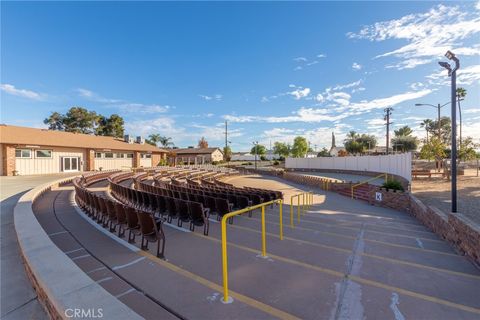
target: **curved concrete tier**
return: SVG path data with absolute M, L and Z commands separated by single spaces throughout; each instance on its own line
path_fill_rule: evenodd
M 50 316 L 55 319 L 67 319 L 72 317 L 75 312 L 82 314 L 88 313 L 92 315 L 108 314 L 111 319 L 141 319 L 141 317 L 109 293 L 89 277 L 53 243 L 35 217 L 32 208 L 34 201 L 44 193 L 58 186 L 71 181 L 72 177 L 58 180 L 41 185 L 24 194 L 19 200 L 14 210 L 14 223 L 17 234 L 21 254 L 24 261 L 27 273 L 38 295 L 39 299 L 45 307 Z

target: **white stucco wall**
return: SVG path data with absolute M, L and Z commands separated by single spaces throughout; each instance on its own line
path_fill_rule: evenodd
M 288 169 L 315 169 L 338 170 L 346 170 L 374 172 L 393 174 L 400 176 L 411 182 L 411 170 L 412 158 L 411 153 L 403 153 L 403 154 L 368 156 L 331 157 L 305 158 L 287 158 L 285 167 Z

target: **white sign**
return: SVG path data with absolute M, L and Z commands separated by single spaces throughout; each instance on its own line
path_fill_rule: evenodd
M 382 201 L 382 193 L 380 192 L 376 192 L 375 197 L 377 202 L 378 201 Z

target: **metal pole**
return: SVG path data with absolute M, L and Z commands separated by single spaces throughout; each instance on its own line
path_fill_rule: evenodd
M 262 222 L 262 257 L 266 257 L 266 238 L 265 233 L 266 235 L 265 218 L 265 206 L 262 206 L 261 210 Z
M 281 199 L 279 202 L 279 211 L 280 233 L 280 240 L 283 240 L 283 202 Z
M 457 154 L 456 129 L 457 131 L 456 124 L 456 69 L 453 70 L 451 77 L 451 107 L 452 133 L 451 168 L 451 173 L 452 177 L 451 182 L 451 198 L 452 204 L 451 208 L 453 213 L 457 212 Z
M 440 142 L 441 139 L 441 113 L 440 115 L 441 111 L 441 107 L 439 102 L 438 107 L 438 125 L 437 123 L 438 131 L 438 136 Z
M 257 158 L 258 148 L 258 144 L 259 143 L 255 144 L 255 170 L 257 170 Z

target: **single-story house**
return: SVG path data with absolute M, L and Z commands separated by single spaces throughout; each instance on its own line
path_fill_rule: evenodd
M 330 156 L 335 157 L 337 157 L 340 151 L 345 151 L 347 150 L 343 147 L 339 147 L 333 146 L 329 151 Z
M 174 149 L 170 150 L 175 154 L 175 163 L 192 164 L 203 164 L 222 161 L 224 160 L 224 155 L 220 148 L 216 147 L 206 148 L 193 148 L 188 148 Z
M 124 139 L 105 136 L 101 136 L 16 126 L 0 124 L 0 166 L 2 170 L 1 175 L 27 175 L 82 171 L 103 170 L 157 166 L 161 159 L 166 159 L 168 151 L 149 144 L 145 144 L 143 139 L 138 136 L 136 140 L 127 135 Z

